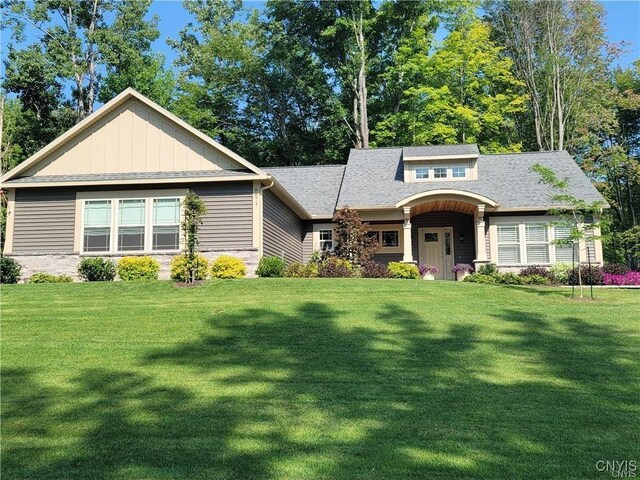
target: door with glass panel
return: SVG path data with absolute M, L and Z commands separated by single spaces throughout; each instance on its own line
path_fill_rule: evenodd
M 421 228 L 419 231 L 420 248 L 419 257 L 420 264 L 435 266 L 438 268 L 438 272 L 433 275 L 437 279 L 446 279 L 444 249 L 445 240 L 444 237 L 444 228 Z

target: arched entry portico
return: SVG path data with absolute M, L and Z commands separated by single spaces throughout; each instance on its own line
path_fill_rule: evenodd
M 497 207 L 497 203 L 488 197 L 474 193 L 456 189 L 440 189 L 413 195 L 397 203 L 396 208 L 402 210 L 404 219 L 403 230 L 403 262 L 429 262 L 438 266 L 441 271 L 440 278 L 451 278 L 450 270 L 455 263 L 471 261 L 476 264 L 488 262 L 485 244 L 485 227 L 484 214 L 487 209 L 492 210 Z M 465 232 L 471 232 L 470 238 L 464 239 Z M 460 250 L 456 256 L 456 247 Z

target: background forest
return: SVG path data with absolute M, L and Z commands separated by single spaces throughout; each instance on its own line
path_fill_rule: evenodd
M 640 258 L 640 60 L 628 68 L 612 67 L 623 46 L 611 44 L 605 35 L 604 6 L 594 1 L 488 0 L 396 2 L 382 1 L 268 1 L 259 8 L 245 8 L 240 0 L 185 0 L 182 5 L 193 16 L 176 37 L 166 40 L 177 56 L 171 66 L 151 46 L 160 36 L 157 17 L 150 14 L 151 0 L 51 0 L 28 3 L 17 0 L 0 0 L 6 62 L 0 92 L 0 161 L 5 173 L 130 85 L 258 166 L 345 163 L 349 148 L 477 142 L 484 153 L 567 149 L 612 205 L 604 221 L 606 259 L 631 263 Z M 444 27 L 447 33 L 441 42 L 435 34 Z

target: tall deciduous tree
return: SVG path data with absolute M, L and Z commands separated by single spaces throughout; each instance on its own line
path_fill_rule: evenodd
M 491 41 L 489 27 L 476 19 L 468 22 L 457 22 L 457 28 L 448 35 L 440 48 L 430 53 L 432 30 L 431 25 L 426 18 L 415 30 L 398 51 L 395 62 L 384 74 L 390 78 L 402 78 L 406 86 L 398 112 L 390 114 L 375 126 L 375 138 L 381 143 L 417 145 L 439 143 L 461 143 L 478 142 L 484 151 L 518 151 L 521 147 L 515 132 L 515 115 L 525 110 L 526 98 L 522 91 L 522 84 L 511 73 L 512 65 L 510 59 L 501 57 L 500 48 Z
M 576 133 L 585 122 L 592 104 L 596 103 L 606 81 L 607 54 L 614 52 L 606 39 L 603 21 L 605 8 L 599 3 L 592 0 L 573 1 L 537 0 L 496 0 L 486 3 L 487 18 L 493 27 L 497 42 L 505 47 L 505 52 L 513 61 L 518 78 L 526 84 L 530 99 L 530 106 L 537 146 L 541 150 L 560 150 L 573 147 Z
M 37 41 L 18 53 L 25 64 L 34 65 L 53 73 L 58 89 L 70 85 L 72 91 L 71 102 L 75 109 L 77 122 L 92 113 L 99 94 L 101 77 L 107 69 L 112 79 L 115 72 L 122 71 L 122 65 L 131 62 L 125 75 L 136 76 L 130 69 L 145 67 L 145 62 L 136 60 L 153 58 L 149 52 L 150 42 L 158 38 L 157 19 L 145 20 L 151 1 L 147 0 L 131 2 L 124 0 L 89 0 L 85 1 L 63 0 L 30 3 L 19 0 L 5 0 L 0 4 L 5 14 L 3 25 L 11 29 L 13 41 L 26 42 L 25 30 L 38 33 Z M 31 87 L 27 78 L 23 83 L 6 89 L 24 94 Z M 115 79 L 112 83 L 115 88 L 120 87 Z

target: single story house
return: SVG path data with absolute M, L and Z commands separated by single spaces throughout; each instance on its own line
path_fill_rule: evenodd
M 568 235 L 566 230 L 553 225 L 550 215 L 552 189 L 542 184 L 530 168 L 537 163 L 550 167 L 561 177 L 569 177 L 573 194 L 589 202 L 603 199 L 568 153 L 552 152 L 488 155 L 480 154 L 476 145 L 455 145 L 352 149 L 346 165 L 260 168 L 200 132 L 134 90 L 128 89 L 1 178 L 1 187 L 8 195 L 8 214 L 4 253 L 22 263 L 24 277 L 36 272 L 74 275 L 81 257 L 93 255 L 116 258 L 127 255 L 151 255 L 161 262 L 161 275 L 167 277 L 170 258 L 181 250 L 181 199 L 190 188 L 204 199 L 207 209 L 200 235 L 202 253 L 211 258 L 227 253 L 245 260 L 251 273 L 262 255 L 282 255 L 288 262 L 309 260 L 313 251 L 333 248 L 332 215 L 344 205 L 356 209 L 382 245 L 375 258 L 381 262 L 400 261 L 437 265 L 440 279 L 453 279 L 452 268 L 457 263 L 480 264 L 494 261 L 502 270 L 517 270 L 527 265 L 545 265 L 573 260 L 573 248 L 553 244 L 552 240 Z M 579 247 L 580 259 L 602 263 L 602 246 L 599 240 Z

